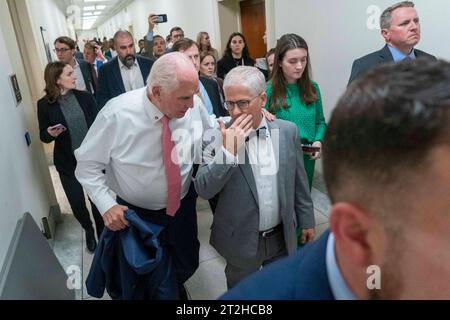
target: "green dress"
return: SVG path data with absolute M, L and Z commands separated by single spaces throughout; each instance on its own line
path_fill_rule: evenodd
M 305 143 L 311 144 L 316 141 L 322 141 L 326 130 L 326 125 L 324 117 L 320 90 L 316 82 L 312 82 L 317 92 L 318 99 L 310 105 L 306 105 L 301 99 L 300 93 L 297 84 L 288 84 L 286 92 L 286 101 L 288 108 L 282 108 L 275 114 L 277 118 L 293 122 L 297 125 L 299 136 L 302 142 Z M 310 190 L 311 190 L 314 175 L 315 161 L 310 159 L 309 155 L 304 154 L 304 162 L 305 168 L 308 178 Z M 270 81 L 266 87 L 267 100 L 265 108 L 269 110 L 269 104 L 272 91 L 272 85 Z

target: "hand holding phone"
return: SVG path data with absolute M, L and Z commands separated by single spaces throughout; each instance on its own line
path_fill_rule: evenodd
M 312 153 L 320 151 L 321 148 L 316 146 L 302 144 L 302 148 L 303 152 L 308 153 Z
M 56 138 L 63 132 L 68 129 L 63 125 L 61 124 L 56 124 L 58 125 L 51 126 L 47 128 L 47 130 L 48 134 L 55 138 Z
M 56 124 L 58 125 L 51 126 L 50 129 L 51 130 L 58 130 L 65 131 L 67 129 L 64 125 L 60 124 Z
M 163 23 L 167 22 L 167 15 L 165 14 L 158 14 L 160 15 L 155 15 L 157 16 L 157 20 L 156 23 Z

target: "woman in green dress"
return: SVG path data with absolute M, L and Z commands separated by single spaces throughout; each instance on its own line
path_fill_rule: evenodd
M 321 157 L 321 152 L 322 142 L 326 128 L 325 117 L 324 119 L 320 90 L 317 84 L 311 80 L 311 68 L 307 44 L 304 39 L 295 34 L 286 34 L 281 37 L 275 50 L 275 59 L 273 69 L 272 77 L 268 84 L 266 89 L 267 99 L 266 107 L 271 113 L 275 114 L 277 118 L 293 122 L 297 125 L 299 134 L 302 144 L 307 145 L 311 145 L 319 148 L 317 152 L 304 153 L 304 163 L 311 191 L 314 173 L 315 161 Z

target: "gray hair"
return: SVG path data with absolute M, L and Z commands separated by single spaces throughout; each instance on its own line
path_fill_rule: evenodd
M 225 77 L 223 86 L 225 90 L 225 88 L 231 86 L 238 85 L 242 85 L 246 87 L 251 90 L 252 94 L 256 95 L 260 94 L 265 91 L 266 85 L 265 78 L 261 71 L 254 67 L 248 66 L 239 66 L 232 69 Z
M 393 11 L 399 8 L 410 7 L 414 8 L 415 4 L 411 1 L 402 1 L 391 6 L 384 10 L 380 17 L 380 25 L 381 29 L 389 29 L 391 26 L 391 15 Z
M 181 69 L 185 69 L 191 67 L 196 72 L 194 66 L 190 60 L 183 54 L 179 52 L 172 52 L 162 56 L 156 60 L 151 69 L 147 82 L 147 88 L 151 91 L 153 87 L 161 87 L 162 90 L 170 92 L 178 89 L 179 84 L 178 75 Z

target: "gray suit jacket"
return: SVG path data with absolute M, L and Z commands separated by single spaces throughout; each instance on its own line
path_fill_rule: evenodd
M 227 261 L 236 266 L 244 268 L 253 263 L 257 252 L 259 237 L 259 204 L 257 190 L 251 166 L 246 158 L 245 164 L 226 164 L 221 147 L 223 141 L 219 130 L 214 141 L 208 145 L 204 141 L 204 161 L 196 174 L 195 187 L 199 195 L 208 200 L 218 193 L 218 201 L 211 228 L 211 234 L 210 243 Z M 314 212 L 303 161 L 303 155 L 296 125 L 290 122 L 278 119 L 268 124 L 274 148 L 275 155 L 279 155 L 277 178 L 278 182 L 279 210 L 283 226 L 286 246 L 288 253 L 296 252 L 297 246 L 296 228 L 298 223 L 301 228 L 311 228 L 315 226 Z M 273 142 L 279 133 L 279 144 Z M 213 149 L 219 151 L 215 155 Z
M 355 60 L 353 63 L 350 77 L 348 85 L 355 80 L 363 76 L 367 72 L 378 65 L 394 61 L 391 52 L 386 44 L 381 50 L 374 52 Z M 426 58 L 436 60 L 436 57 L 429 54 L 420 50 L 414 49 L 415 54 L 417 58 Z

